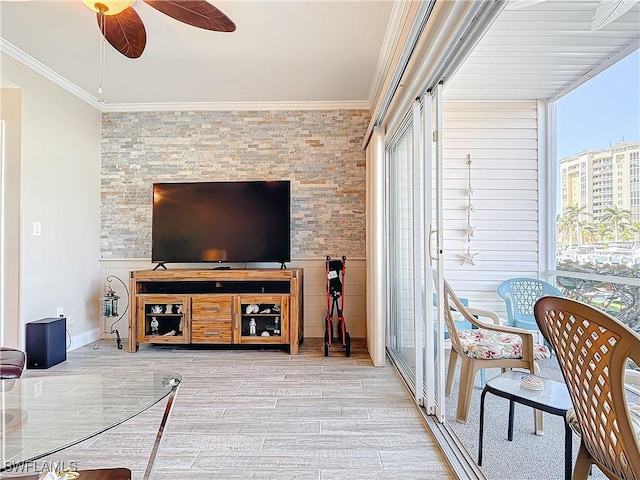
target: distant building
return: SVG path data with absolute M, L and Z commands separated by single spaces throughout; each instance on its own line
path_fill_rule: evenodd
M 569 205 L 585 206 L 587 211 L 596 219 L 602 214 L 604 209 L 614 205 L 621 209 L 631 210 L 633 222 L 640 222 L 640 142 L 621 142 L 611 147 L 599 150 L 587 150 L 574 156 L 560 160 L 561 174 L 561 211 L 564 212 Z

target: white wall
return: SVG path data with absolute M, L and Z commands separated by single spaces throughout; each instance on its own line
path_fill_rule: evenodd
M 445 275 L 459 295 L 470 299 L 474 306 L 493 310 L 506 317 L 504 301 L 495 293 L 499 283 L 508 278 L 520 276 L 537 277 L 539 269 L 538 262 L 539 243 L 538 238 L 538 123 L 536 102 L 514 102 L 464 103 L 450 102 L 444 104 L 444 228 Z M 477 227 L 471 242 L 471 251 L 478 254 L 474 260 L 475 265 L 462 265 L 460 255 L 466 251 L 467 246 L 465 232 L 468 177 L 466 155 L 471 154 L 471 177 L 474 210 L 471 214 L 471 224 Z
M 96 337 L 99 327 L 98 297 L 102 294 L 99 259 L 100 150 L 100 112 L 8 56 L 2 54 L 0 61 L 2 66 L 0 85 L 20 88 L 22 92 L 21 233 L 21 310 L 20 329 L 23 343 L 24 323 L 42 318 L 55 316 L 57 307 L 64 307 L 72 348 L 85 344 Z M 33 222 L 41 222 L 42 236 L 32 236 Z
M 0 150 L 1 160 L 0 171 L 1 175 L 0 182 L 0 230 L 3 240 L 0 244 L 0 312 L 0 344 L 4 346 L 20 348 L 20 329 L 18 320 L 20 316 L 20 191 L 21 126 L 22 124 L 21 113 L 22 96 L 19 88 L 0 88 L 0 113 L 1 129 Z

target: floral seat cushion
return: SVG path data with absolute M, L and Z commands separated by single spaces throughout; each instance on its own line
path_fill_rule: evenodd
M 522 358 L 522 338 L 518 335 L 499 332 L 480 328 L 481 329 L 463 330 L 457 332 L 465 355 L 471 358 L 484 359 L 515 359 Z M 534 360 L 548 359 L 551 355 L 549 348 L 543 345 L 538 344 L 534 344 Z

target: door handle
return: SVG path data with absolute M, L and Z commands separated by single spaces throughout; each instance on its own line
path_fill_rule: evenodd
M 428 240 L 428 252 L 430 260 L 434 261 L 438 260 L 438 256 L 433 256 L 432 252 L 433 250 L 432 243 L 432 239 L 434 234 L 437 234 L 438 230 L 432 228 L 432 225 L 429 225 Z

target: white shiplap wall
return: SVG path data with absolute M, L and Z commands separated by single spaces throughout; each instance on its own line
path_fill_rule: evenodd
M 443 117 L 444 173 L 444 229 L 445 275 L 459 295 L 468 298 L 473 306 L 495 310 L 502 316 L 506 316 L 504 303 L 496 293 L 499 283 L 508 278 L 519 276 L 538 277 L 538 173 L 537 102 L 449 102 L 444 104 Z M 471 214 L 471 224 L 477 228 L 471 242 L 471 251 L 478 254 L 475 258 L 475 265 L 462 264 L 460 255 L 466 251 L 467 195 L 468 177 L 467 154 L 471 155 L 471 184 L 474 191 L 472 201 L 475 210 Z

